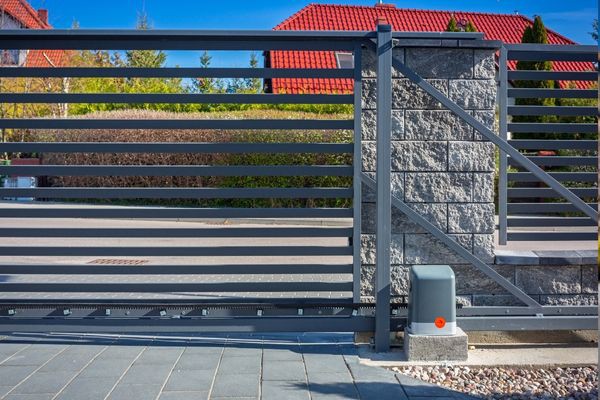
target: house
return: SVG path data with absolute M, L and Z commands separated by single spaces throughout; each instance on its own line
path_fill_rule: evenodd
M 373 6 L 361 6 L 318 4 L 310 4 L 275 27 L 274 30 L 332 30 L 367 31 L 374 30 L 376 21 L 380 16 L 391 24 L 394 31 L 422 31 L 437 32 L 444 31 L 452 15 L 464 27 L 469 20 L 489 40 L 499 40 L 510 44 L 520 43 L 525 28 L 534 24 L 530 18 L 517 14 L 497 14 L 473 12 L 421 10 L 398 8 L 391 4 L 377 4 Z M 320 51 L 270 51 L 265 53 L 265 66 L 272 68 L 344 68 L 353 67 L 352 53 Z M 351 79 L 313 79 L 277 78 L 265 80 L 265 91 L 273 93 L 352 93 L 353 84 Z M 553 66 L 555 70 L 589 70 L 593 68 L 593 64 L 568 62 L 555 62 Z M 573 41 L 548 28 L 548 39 L 550 44 L 576 44 Z M 515 63 L 509 63 L 509 68 L 514 69 Z
M 53 29 L 48 20 L 48 11 L 45 9 L 34 10 L 26 0 L 0 0 L 0 29 Z M 61 50 L 0 50 L 0 66 L 50 67 L 53 67 L 65 64 L 66 52 Z

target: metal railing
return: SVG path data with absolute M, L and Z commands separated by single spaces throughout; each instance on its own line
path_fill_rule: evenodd
M 598 77 L 596 70 L 597 50 L 596 46 L 568 45 L 521 45 L 503 45 L 500 54 L 499 68 L 500 90 L 500 136 L 535 164 L 541 167 L 597 212 L 598 182 L 598 155 L 597 100 L 598 91 L 593 86 Z M 589 209 L 580 204 L 565 200 L 560 190 L 551 189 L 529 171 L 525 170 L 510 156 L 501 151 L 499 174 L 499 236 L 501 244 L 517 240 L 597 240 L 597 222 L 590 216 Z M 518 61 L 533 62 L 554 62 L 560 69 L 543 71 L 515 69 Z M 527 82 L 551 81 L 554 88 L 530 88 Z M 549 99 L 553 104 L 545 104 Z

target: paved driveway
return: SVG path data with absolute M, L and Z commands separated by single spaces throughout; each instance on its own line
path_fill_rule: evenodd
M 273 399 L 277 400 L 312 399 L 371 399 L 375 400 L 464 399 L 468 396 L 392 373 L 384 368 L 361 365 L 350 334 L 271 334 L 179 337 L 151 336 L 118 336 L 18 334 L 0 339 L 0 399 L 12 400 L 21 399 L 132 400 L 149 399 L 172 400 L 205 399 Z

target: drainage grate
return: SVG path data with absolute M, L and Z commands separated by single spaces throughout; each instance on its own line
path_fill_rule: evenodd
M 148 260 L 144 260 L 124 259 L 96 259 L 87 263 L 87 264 L 91 264 L 114 265 L 139 265 L 146 264 L 150 261 Z

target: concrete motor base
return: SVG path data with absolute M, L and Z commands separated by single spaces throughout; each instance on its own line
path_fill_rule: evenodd
M 405 331 L 404 338 L 404 352 L 408 361 L 465 361 L 468 357 L 468 338 L 465 332 L 461 329 L 457 327 L 456 334 L 447 336 L 425 335 L 415 335 Z

